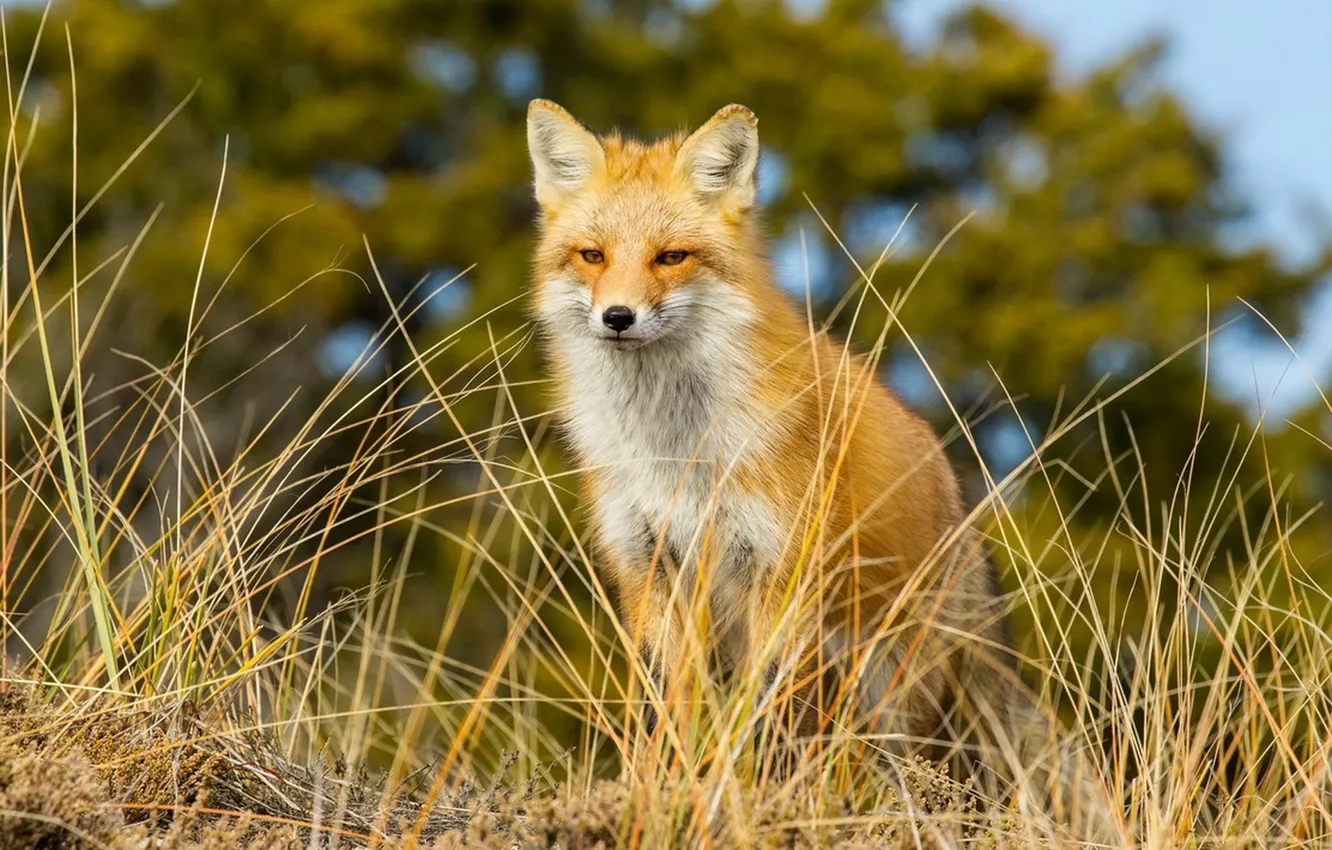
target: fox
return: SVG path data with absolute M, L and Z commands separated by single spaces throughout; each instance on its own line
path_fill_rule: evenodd
M 987 738 L 994 768 L 1027 769 L 1054 734 L 1050 722 L 1021 685 L 997 573 L 964 509 L 958 477 L 935 431 L 881 382 L 868 360 L 814 324 L 777 281 L 768 256 L 758 202 L 758 117 L 742 104 L 727 105 L 694 131 L 645 142 L 615 133 L 597 136 L 558 104 L 538 98 L 529 104 L 526 129 L 537 212 L 533 308 L 549 364 L 563 432 L 576 458 L 598 566 L 616 595 L 623 628 L 661 693 L 702 641 L 723 669 L 762 669 L 770 692 L 789 682 L 801 712 L 785 724 L 793 740 L 826 733 L 837 716 L 849 718 L 891 757 Z M 648 734 L 658 721 L 648 710 Z

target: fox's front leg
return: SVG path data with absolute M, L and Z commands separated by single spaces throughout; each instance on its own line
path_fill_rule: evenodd
M 754 588 L 749 615 L 750 655 L 747 667 L 759 677 L 759 704 L 765 708 L 758 724 L 755 747 L 760 763 L 779 777 L 791 776 L 796 770 L 810 741 L 826 731 L 832 703 L 836 701 L 840 688 L 835 671 L 823 650 L 825 643 L 810 609 L 814 608 L 800 587 L 789 593 L 781 569 L 763 575 Z
M 622 617 L 626 631 L 633 642 L 638 662 L 647 686 L 655 690 L 658 699 L 665 701 L 668 686 L 667 674 L 678 658 L 679 633 L 678 618 L 670 599 L 668 582 L 658 575 L 662 565 L 643 564 L 641 569 L 633 570 L 635 575 L 620 583 Z M 650 736 L 654 733 L 658 724 L 658 714 L 650 694 L 643 707 L 643 721 L 646 733 Z
M 645 691 L 643 722 L 649 736 L 657 727 L 656 701 L 664 700 L 667 692 L 667 675 L 676 657 L 675 648 L 678 644 L 678 622 L 670 603 L 670 576 L 674 569 L 669 552 L 656 535 L 646 517 L 623 492 L 602 490 L 603 481 L 589 474 L 583 480 L 585 495 L 594 505 L 594 528 L 601 565 L 614 588 L 620 619 L 632 647 L 631 652 L 640 667 Z

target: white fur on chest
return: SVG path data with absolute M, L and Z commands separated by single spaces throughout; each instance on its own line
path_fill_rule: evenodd
M 683 567 L 695 563 L 704 546 L 728 568 L 728 553 L 742 552 L 769 563 L 776 558 L 781 525 L 766 498 L 742 492 L 732 483 L 736 469 L 767 453 L 771 417 L 754 401 L 752 355 L 744 350 L 740 328 L 715 326 L 738 317 L 739 310 L 714 307 L 671 338 L 632 350 L 618 350 L 604 340 L 576 332 L 552 335 L 567 373 L 565 422 L 582 466 L 596 472 L 599 494 L 595 509 L 602 537 L 626 567 L 643 564 L 660 535 Z
M 734 470 L 765 448 L 764 427 L 745 398 L 748 383 L 740 375 L 717 368 L 725 363 L 700 361 L 672 347 L 656 346 L 634 351 L 618 351 L 594 340 L 573 358 L 567 424 L 583 465 L 596 470 L 601 494 L 596 509 L 604 538 L 624 560 L 641 561 L 645 538 L 664 535 L 672 554 L 684 561 L 694 561 L 705 544 L 715 553 L 736 545 L 755 547 L 753 529 L 744 527 L 765 512 L 761 499 L 738 492 L 733 482 Z

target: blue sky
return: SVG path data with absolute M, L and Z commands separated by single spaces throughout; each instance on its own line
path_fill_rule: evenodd
M 1114 0 L 986 0 L 1028 27 L 1053 39 L 1061 72 L 1074 76 L 1111 59 L 1145 37 L 1160 34 L 1171 40 L 1164 71 L 1167 83 L 1190 103 L 1199 119 L 1225 136 L 1237 185 L 1255 204 L 1257 215 L 1251 237 L 1277 245 L 1292 262 L 1309 257 L 1323 237 L 1332 237 L 1332 0 Z M 1317 398 L 1303 369 L 1279 345 L 1247 340 L 1241 332 L 1219 337 L 1212 355 L 1219 390 L 1249 403 L 1255 399 L 1255 379 L 1264 398 L 1280 383 L 1267 414 L 1271 425 Z M 1332 384 L 1332 287 L 1326 284 L 1299 328 L 1280 328 L 1288 336 L 1300 335 L 1296 346 L 1325 388 Z M 928 40 L 943 15 L 965 4 L 959 0 L 897 0 L 897 16 L 912 38 Z M 817 0 L 790 0 L 804 6 Z

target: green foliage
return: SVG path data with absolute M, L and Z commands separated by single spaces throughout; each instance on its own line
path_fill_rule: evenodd
M 38 39 L 42 12 L 28 8 L 7 15 L 9 45 L 39 44 L 18 139 L 39 123 L 24 169 L 25 207 L 39 258 L 105 182 L 179 104 L 185 105 L 77 226 L 80 275 L 128 243 L 161 203 L 161 219 L 128 270 L 90 380 L 117 387 L 143 374 L 142 361 L 163 366 L 176 358 L 188 333 L 226 336 L 190 362 L 190 387 L 224 389 L 197 413 L 221 446 L 286 404 L 283 421 L 297 421 L 335 377 L 319 367 L 330 333 L 394 324 L 362 246 L 363 236 L 421 349 L 454 334 L 431 362 L 435 378 L 451 387 L 472 378 L 471 365 L 524 341 L 532 215 L 522 118 L 530 96 L 557 99 L 594 127 L 654 135 L 694 124 L 728 101 L 744 102 L 760 115 L 767 219 L 787 275 L 802 280 L 790 250 L 802 231 L 816 259 L 809 282 L 819 318 L 860 282 L 813 210 L 868 269 L 913 206 L 903 238 L 874 277 L 885 294 L 906 288 L 934 246 L 972 209 L 979 212 L 942 250 L 898 316 L 959 410 L 977 413 L 1010 392 L 1037 442 L 1086 398 L 1102 396 L 1196 341 L 1247 301 L 1288 327 L 1330 264 L 1291 271 L 1264 248 L 1234 248 L 1226 237 L 1244 209 L 1227 187 L 1222 146 L 1155 77 L 1160 46 L 1149 44 L 1082 80 L 1056 74 L 1052 46 L 982 6 L 960 12 L 927 50 L 905 45 L 884 2 L 834 0 L 814 19 L 796 18 L 777 0 L 726 0 L 694 10 L 663 0 L 616 3 L 573 0 L 332 0 L 328 2 L 64 0 L 55 4 Z M 1108 416 L 1075 428 L 1049 455 L 1063 461 L 1059 487 L 1087 528 L 1111 524 L 1125 500 L 1104 475 L 1109 458 L 1152 494 L 1170 494 L 1195 446 L 1202 411 L 1205 447 L 1186 471 L 1198 492 L 1228 491 L 1237 461 L 1224 454 L 1232 439 L 1248 440 L 1243 410 L 1206 391 L 1201 345 L 1128 394 Z M 1296 514 L 1328 490 L 1325 448 L 1288 428 L 1238 465 L 1285 483 Z M 504 367 L 521 415 L 548 409 L 540 361 L 529 345 Z M 413 403 L 426 395 L 425 382 L 414 377 L 364 385 L 368 405 Z M 449 418 L 431 413 L 399 448 L 406 454 L 458 439 Z M 364 582 L 354 550 L 327 566 L 316 592 Z M 872 343 L 887 316 L 872 298 L 854 329 L 838 320 L 862 348 Z M 458 559 L 461 549 L 442 534 L 417 550 L 418 570 Z M 494 401 L 471 398 L 454 411 L 469 432 L 491 423 Z M 309 467 L 341 463 L 359 436 L 323 440 Z M 367 371 L 392 375 L 412 358 L 395 339 Z M 909 372 L 917 356 L 895 330 L 888 373 Z M 505 628 L 481 616 L 474 651 L 486 658 Z M 976 422 L 982 449 L 1015 420 L 1002 412 Z M 430 483 L 445 494 L 476 489 L 474 468 Z M 914 398 L 945 430 L 956 423 L 930 389 Z M 45 279 L 73 280 L 72 251 L 65 242 Z M 430 521 L 460 530 L 471 507 L 440 507 Z M 77 188 L 72 181 L 73 81 L 77 79 Z M 111 284 L 105 270 L 86 283 L 90 301 Z M 229 381 L 266 357 L 263 380 Z M 1302 536 L 1307 551 L 1326 551 L 1326 531 Z M 1274 507 L 1262 492 L 1246 508 L 1258 519 Z M 41 374 L 16 361 L 16 387 Z M 555 469 L 559 449 L 545 439 L 541 457 Z M 22 50 L 9 50 L 10 75 L 20 75 Z M 270 441 L 283 446 L 292 433 L 279 422 Z M 200 271 L 224 167 L 219 211 Z M 189 324 L 196 277 L 202 281 L 193 327 Z M 1127 502 L 1147 520 L 1160 506 Z M 474 265 L 449 292 L 435 288 Z

